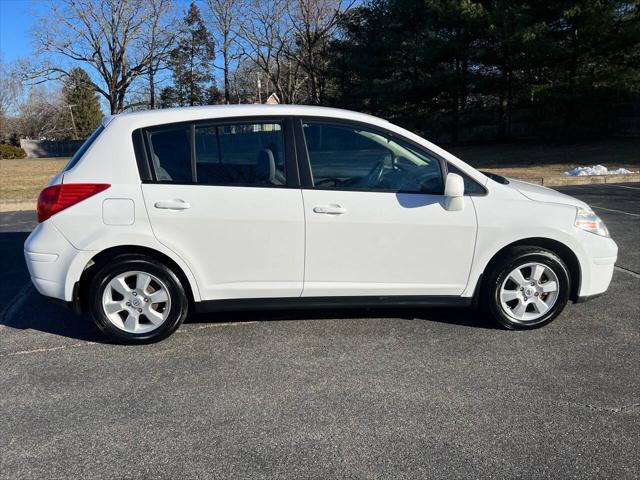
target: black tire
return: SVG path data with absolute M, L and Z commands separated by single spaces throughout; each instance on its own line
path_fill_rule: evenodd
M 189 302 L 184 288 L 178 276 L 169 268 L 162 263 L 150 257 L 139 255 L 121 255 L 112 260 L 93 275 L 88 294 L 88 306 L 89 312 L 98 328 L 113 341 L 124 344 L 140 344 L 157 342 L 171 335 L 182 324 L 188 313 Z M 119 275 L 131 271 L 142 272 L 152 275 L 162 282 L 166 288 L 170 301 L 170 307 L 166 318 L 162 324 L 152 331 L 143 333 L 132 333 L 117 327 L 109 318 L 104 310 L 102 301 L 104 292 L 112 279 Z
M 567 266 L 558 255 L 541 247 L 525 246 L 518 246 L 510 249 L 506 252 L 491 266 L 483 283 L 482 306 L 502 327 L 512 330 L 522 330 L 538 328 L 549 323 L 559 315 L 565 307 L 570 295 L 571 287 L 571 278 Z M 552 306 L 541 317 L 528 321 L 515 319 L 503 308 L 500 297 L 501 290 L 504 280 L 518 267 L 529 263 L 537 263 L 550 267 L 557 277 L 558 289 L 557 296 Z

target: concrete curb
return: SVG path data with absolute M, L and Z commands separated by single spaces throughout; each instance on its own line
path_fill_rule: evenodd
M 587 176 L 578 176 L 558 175 L 542 177 L 522 178 L 523 181 L 545 186 L 564 186 L 577 185 L 602 184 L 640 182 L 640 174 L 629 174 L 625 175 L 609 175 Z

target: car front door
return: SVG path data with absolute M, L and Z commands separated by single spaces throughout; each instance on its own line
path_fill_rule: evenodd
M 443 193 L 443 162 L 426 150 L 386 132 L 357 124 L 326 122 L 310 119 L 300 123 L 298 137 L 304 140 L 300 170 L 301 178 L 306 178 L 303 193 L 306 222 L 306 254 L 303 296 L 386 296 L 391 295 L 458 296 L 466 287 L 473 256 L 476 234 L 476 216 L 472 202 L 466 196 L 463 211 L 446 211 Z
M 143 183 L 142 188 L 153 231 L 159 241 L 182 257 L 193 271 L 203 300 L 243 298 L 298 297 L 302 292 L 304 261 L 304 215 L 296 165 L 289 134 L 291 122 L 279 119 L 239 120 L 224 122 L 202 122 L 155 127 L 143 130 L 147 158 L 152 166 L 153 180 Z

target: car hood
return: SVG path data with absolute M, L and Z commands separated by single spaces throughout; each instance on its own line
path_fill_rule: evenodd
M 522 181 L 509 178 L 509 182 L 508 186 L 516 190 L 531 200 L 540 202 L 555 203 L 585 208 L 589 208 L 585 202 L 546 187 L 541 186 Z

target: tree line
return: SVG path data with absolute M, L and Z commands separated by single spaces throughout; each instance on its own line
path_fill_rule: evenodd
M 463 127 L 490 126 L 484 137 L 506 139 L 523 134 L 558 139 L 582 137 L 609 131 L 616 114 L 635 105 L 637 115 L 640 86 L 640 26 L 638 1 L 595 0 L 423 0 L 374 0 L 362 8 L 354 9 L 342 18 L 343 37 L 333 41 L 329 75 L 333 82 L 332 103 L 371 112 L 394 120 L 415 130 L 421 130 L 454 142 L 460 139 Z
M 280 102 L 337 106 L 375 114 L 435 138 L 454 142 L 467 139 L 474 129 L 482 139 L 505 139 L 526 135 L 563 139 L 610 132 L 615 115 L 638 105 L 640 85 L 640 29 L 638 1 L 594 0 L 372 0 L 361 2 L 341 0 L 199 0 L 187 4 L 170 0 L 57 0 L 34 27 L 35 56 L 14 66 L 22 82 L 33 86 L 21 109 L 46 111 L 38 102 L 52 97 L 42 90 L 49 80 L 59 80 L 64 85 L 60 105 L 69 112 L 62 128 L 67 136 L 84 136 L 84 127 L 70 116 L 96 119 L 95 106 L 99 95 L 111 114 L 129 110 L 205 104 L 264 102 L 268 95 L 276 94 Z M 7 117 L 7 111 L 0 92 L 0 120 Z M 33 134 L 43 136 L 59 127 L 50 125 Z M 14 107 L 14 116 L 29 118 Z M 72 86 L 77 98 L 68 98 Z

